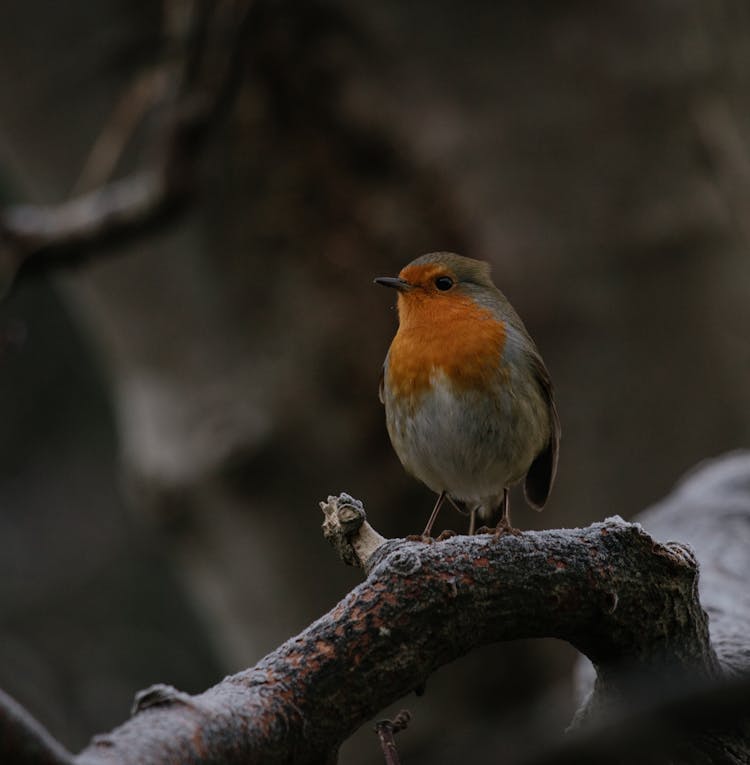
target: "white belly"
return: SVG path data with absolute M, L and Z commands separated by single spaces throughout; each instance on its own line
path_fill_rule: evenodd
M 386 418 L 389 435 L 395 450 L 405 468 L 435 492 L 447 491 L 451 496 L 472 506 L 496 507 L 505 489 L 521 480 L 544 443 L 541 424 L 537 421 L 540 401 L 532 401 L 506 393 L 492 398 L 470 390 L 456 393 L 441 371 L 433 373 L 431 388 L 410 401 L 396 400 L 386 388 L 385 395 Z

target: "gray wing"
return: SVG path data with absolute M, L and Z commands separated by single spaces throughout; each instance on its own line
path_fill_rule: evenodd
M 496 289 L 496 294 L 500 301 L 500 306 L 494 303 L 487 305 L 499 319 L 506 322 L 518 332 L 525 340 L 525 354 L 533 375 L 548 409 L 549 435 L 547 442 L 530 466 L 525 479 L 524 490 L 527 502 L 536 510 L 541 510 L 546 502 L 556 477 L 561 429 L 550 375 L 523 322 L 502 292 Z
M 385 373 L 387 368 L 388 360 L 388 354 L 387 354 L 380 372 L 378 392 L 378 396 L 381 404 L 385 405 L 385 393 L 384 389 L 385 381 Z
M 525 479 L 524 490 L 527 501 L 534 509 L 541 510 L 545 504 L 555 480 L 557 470 L 561 429 L 559 418 L 554 398 L 554 393 L 550 376 L 539 353 L 535 351 L 530 356 L 532 371 L 548 408 L 550 427 L 549 438 L 545 446 L 532 462 Z

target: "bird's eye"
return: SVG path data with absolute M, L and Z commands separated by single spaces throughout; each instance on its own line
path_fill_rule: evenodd
M 440 276 L 435 279 L 435 285 L 438 290 L 445 291 L 449 290 L 453 285 L 454 283 L 452 278 L 447 276 Z

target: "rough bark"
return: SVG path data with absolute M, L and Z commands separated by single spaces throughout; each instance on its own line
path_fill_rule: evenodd
M 324 533 L 346 564 L 363 566 L 368 577 L 327 614 L 252 667 L 194 697 L 160 684 L 138 694 L 132 719 L 110 733 L 97 737 L 74 761 L 79 765 L 114 763 L 318 763 L 332 761 L 341 742 L 380 709 L 424 684 L 432 671 L 480 645 L 496 641 L 550 636 L 569 641 L 597 667 L 597 691 L 594 711 L 581 716 L 587 723 L 558 752 L 561 762 L 594 756 L 614 722 L 642 722 L 628 744 L 631 749 L 660 720 L 659 713 L 693 724 L 678 744 L 684 762 L 742 762 L 750 753 L 742 719 L 718 719 L 719 710 L 729 714 L 745 686 L 719 688 L 723 670 L 747 671 L 746 599 L 732 600 L 733 588 L 741 579 L 748 560 L 732 556 L 744 546 L 750 512 L 750 455 L 740 454 L 713 464 L 685 482 L 665 504 L 645 515 L 649 525 L 669 535 L 703 523 L 707 501 L 716 501 L 722 520 L 736 519 L 738 526 L 719 527 L 711 520 L 713 543 L 695 541 L 708 576 L 702 598 L 715 617 L 713 647 L 710 641 L 707 616 L 698 599 L 698 567 L 695 556 L 683 543 L 656 541 L 641 525 L 614 518 L 587 527 L 507 535 L 456 536 L 440 541 L 382 538 L 367 524 L 361 504 L 345 494 L 321 504 L 325 512 Z M 555 762 L 550 754 L 517 759 L 521 762 Z M 687 713 L 697 692 L 697 712 Z M 714 713 L 699 713 L 709 701 Z
M 723 672 L 720 682 L 703 682 L 688 675 L 660 694 L 648 683 L 635 688 L 636 700 L 630 705 L 621 702 L 607 711 L 604 721 L 583 726 L 581 738 L 567 741 L 565 747 L 555 751 L 554 759 L 542 756 L 529 762 L 588 762 L 613 751 L 642 758 L 645 751 L 664 757 L 688 742 L 679 760 L 694 763 L 747 763 L 750 759 L 750 642 L 750 594 L 747 587 L 750 574 L 750 451 L 740 451 L 704 462 L 683 478 L 669 496 L 637 517 L 647 531 L 659 539 L 678 538 L 692 549 L 700 565 L 699 598 L 709 618 L 710 641 Z M 578 667 L 580 699 L 584 700 L 598 681 L 591 663 L 582 658 Z
M 610 689 L 617 687 L 616 668 L 625 661 L 643 672 L 664 673 L 666 667 L 702 674 L 715 672 L 715 658 L 709 646 L 706 618 L 695 598 L 696 569 L 691 555 L 680 545 L 661 546 L 635 525 L 612 519 L 585 529 L 537 532 L 505 537 L 457 537 L 432 544 L 403 540 L 389 540 L 364 564 L 371 568 L 367 579 L 326 615 L 246 672 L 236 674 L 203 694 L 192 697 L 160 685 L 141 695 L 134 718 L 110 734 L 98 737 L 78 759 L 82 763 L 313 763 L 323 761 L 344 739 L 386 705 L 422 685 L 434 670 L 476 647 L 499 640 L 553 636 L 569 640 L 593 660 Z
M 650 533 L 661 539 L 677 538 L 691 547 L 700 563 L 699 596 L 708 614 L 711 642 L 725 669 L 734 672 L 748 672 L 750 666 L 750 557 L 750 451 L 738 451 L 722 458 L 707 461 L 686 475 L 672 493 L 658 504 L 641 514 L 639 519 Z

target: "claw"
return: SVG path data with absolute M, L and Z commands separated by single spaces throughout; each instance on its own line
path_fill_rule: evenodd
M 457 532 L 450 530 L 445 529 L 440 534 L 436 539 L 436 541 L 443 541 L 450 538 L 457 536 Z
M 522 531 L 512 526 L 508 523 L 503 523 L 503 520 L 501 519 L 496 528 L 493 530 L 495 538 L 499 538 L 507 535 L 518 536 L 522 535 Z

